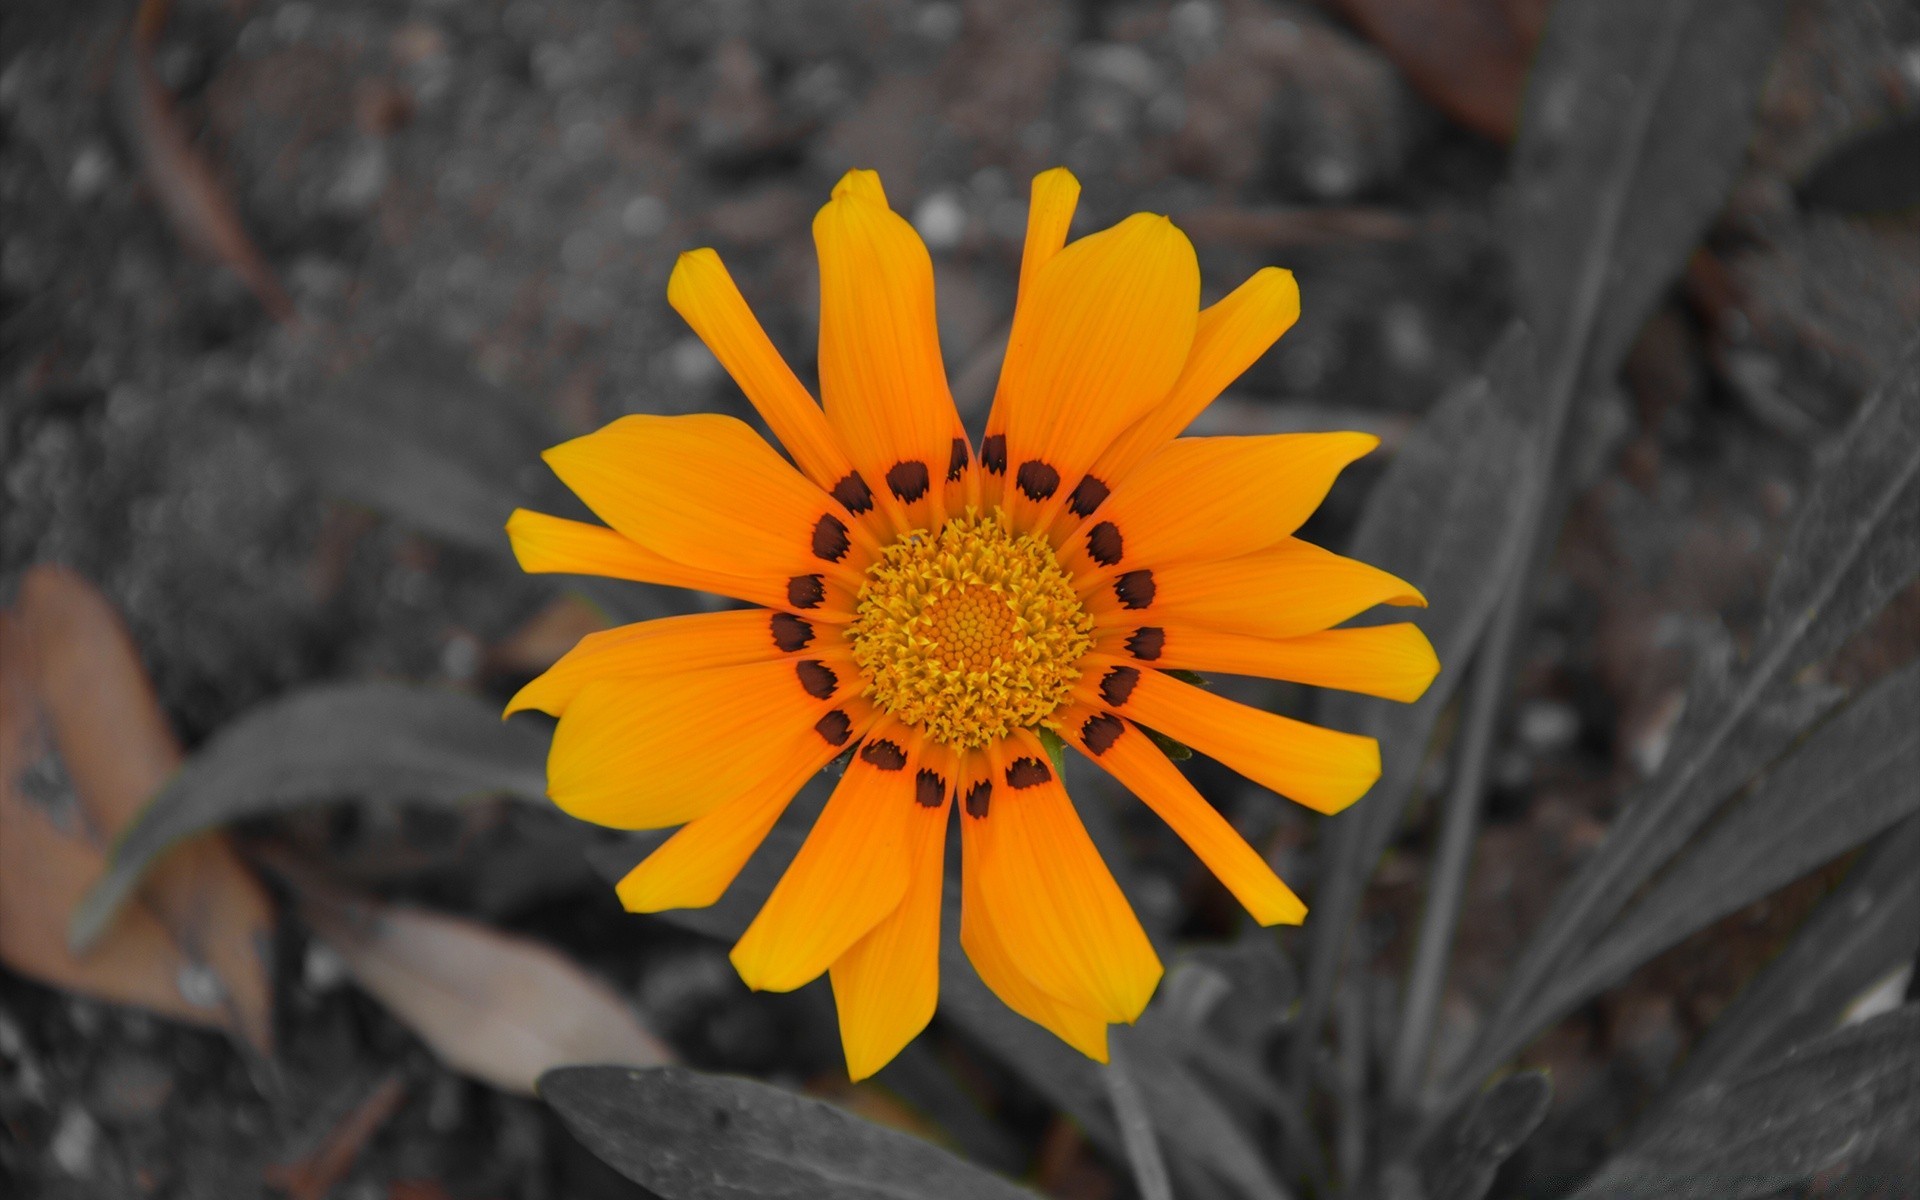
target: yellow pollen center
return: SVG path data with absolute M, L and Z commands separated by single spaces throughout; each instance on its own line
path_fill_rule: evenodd
M 934 537 L 918 531 L 898 539 L 869 570 L 848 632 L 854 655 L 879 705 L 940 743 L 976 749 L 1023 727 L 1033 727 L 1065 703 L 1080 674 L 1077 663 L 1090 645 L 1093 623 L 1044 539 L 1011 533 L 996 514 L 980 517 L 969 515 L 951 520 Z

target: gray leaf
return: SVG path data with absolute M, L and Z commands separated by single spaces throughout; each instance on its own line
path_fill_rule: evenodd
M 749 1080 L 706 1075 L 681 1068 L 630 1069 L 584 1066 L 555 1069 L 540 1078 L 539 1092 L 587 1147 L 624 1175 L 670 1200 L 810 1200 L 828 1196 L 853 1200 L 931 1200 L 962 1196 L 984 1200 L 1032 1200 L 1032 1194 L 914 1137 L 867 1122 L 833 1106 Z
M 1545 1116 L 1552 1094 L 1551 1082 L 1545 1073 L 1531 1070 L 1506 1077 L 1483 1092 L 1471 1104 L 1453 1114 L 1421 1148 L 1416 1159 L 1422 1194 L 1429 1200 L 1480 1200 L 1491 1186 L 1498 1169 L 1533 1132 Z
M 346 797 L 358 799 L 398 798 L 452 802 L 483 794 L 505 793 L 544 803 L 546 737 L 525 723 L 503 723 L 491 707 L 463 694 L 382 682 L 317 686 L 260 706 L 225 728 L 186 762 L 117 839 L 109 868 L 74 912 L 68 936 L 75 947 L 85 947 L 99 935 L 157 857 L 184 837 L 239 820 Z
M 1609 1162 L 1577 1196 L 1577 1200 L 1733 1200 L 1770 1195 L 1821 1174 L 1870 1160 L 1880 1149 L 1908 1146 L 1920 1124 L 1920 1007 L 1910 1005 L 1796 1048 L 1776 1062 L 1726 1083 L 1706 1087 L 1677 1107 L 1666 1124 Z

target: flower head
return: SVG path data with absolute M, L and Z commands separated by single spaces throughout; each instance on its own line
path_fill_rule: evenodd
M 1258 676 L 1413 700 L 1438 670 L 1430 644 L 1411 624 L 1336 627 L 1374 605 L 1423 603 L 1406 582 L 1293 537 L 1344 467 L 1376 444 L 1360 433 L 1180 438 L 1190 420 L 1293 323 L 1299 303 L 1291 275 L 1269 267 L 1203 311 L 1193 247 L 1165 217 L 1141 214 L 1067 244 L 1078 184 L 1060 169 L 1036 178 L 1014 322 L 985 434 L 976 448 L 959 422 L 940 359 L 930 256 L 869 171 L 846 176 L 814 223 L 821 275 L 820 404 L 774 350 L 713 251 L 682 255 L 668 297 L 736 380 L 793 461 L 731 417 L 631 415 L 545 455 L 605 526 L 518 511 L 507 527 L 525 569 L 605 575 L 718 593 L 758 607 L 654 620 L 591 635 L 513 699 L 508 711 L 537 708 L 560 717 L 549 761 L 549 794 L 576 817 L 620 828 L 681 827 L 617 887 L 630 911 L 708 905 L 719 898 L 805 781 L 842 754 L 848 764 L 804 845 L 731 957 L 751 987 L 785 991 L 830 972 L 851 1074 L 871 1075 L 927 1024 L 935 1008 L 946 835 L 956 821 L 962 838 L 961 943 L 981 978 L 1014 1009 L 1103 1060 L 1108 1024 L 1137 1018 L 1162 974 L 1155 952 L 1075 814 L 1046 741 L 1065 742 L 1116 777 L 1161 816 L 1262 924 L 1299 923 L 1305 906 L 1164 756 L 1147 729 L 1183 741 L 1291 800 L 1331 814 L 1364 794 L 1380 771 L 1375 742 L 1245 707 L 1175 677 L 1175 669 Z

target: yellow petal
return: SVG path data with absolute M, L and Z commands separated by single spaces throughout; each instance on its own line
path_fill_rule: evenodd
M 775 777 L 761 787 L 745 791 L 681 828 L 622 879 L 615 890 L 627 912 L 649 913 L 679 908 L 705 907 L 719 900 L 799 790 L 832 757 L 800 749 Z
M 553 573 L 603 576 L 715 593 L 763 604 L 784 604 L 785 586 L 782 581 L 745 578 L 731 573 L 687 566 L 641 546 L 613 529 L 517 508 L 505 527 L 521 569 L 531 573 Z
M 643 676 L 806 656 L 808 648 L 818 649 L 823 631 L 830 636 L 837 629 L 790 614 L 756 608 L 660 618 L 588 634 L 546 671 L 522 688 L 506 706 L 506 715 L 533 708 L 559 717 L 578 690 L 597 679 Z
M 1112 438 L 1161 399 L 1186 362 L 1197 317 L 1199 280 L 1197 262 L 1189 240 L 1164 217 L 1141 213 L 1069 245 L 1039 269 L 1030 294 L 1021 298 L 1020 330 L 1009 342 L 982 457 L 990 470 L 1002 463 L 1004 493 L 1018 520 L 1032 520 L 1064 503 L 1070 490 Z
M 1091 1013 L 1065 1004 L 1040 988 L 1016 966 L 984 896 L 981 864 L 985 854 L 986 822 L 962 811 L 960 817 L 963 847 L 963 873 L 961 942 L 970 962 L 984 983 L 1008 1006 L 1097 1061 L 1107 1062 L 1107 1023 Z
M 827 421 L 882 507 L 917 525 L 928 525 L 934 504 L 941 503 L 959 421 L 947 383 L 938 340 L 932 262 L 914 228 L 876 198 L 878 181 L 860 182 L 872 173 L 853 172 L 813 222 L 821 282 L 819 371 Z
M 668 284 L 668 300 L 730 374 L 802 471 L 819 486 L 830 490 L 851 472 L 851 462 L 830 431 L 824 413 L 769 339 L 716 252 L 703 247 L 680 255 Z
M 1102 628 L 1150 625 L 1168 629 L 1191 626 L 1269 638 L 1289 638 L 1326 629 L 1380 604 L 1424 606 L 1424 600 L 1412 586 L 1377 568 L 1291 538 L 1263 551 L 1233 559 L 1127 570 L 1109 580 L 1083 585 L 1082 594 Z
M 1068 544 L 1063 564 L 1067 569 L 1113 572 L 1185 561 L 1232 558 L 1270 547 L 1293 533 L 1319 506 L 1342 469 L 1377 446 L 1378 438 L 1360 432 L 1176 439 L 1162 448 L 1120 483 Z
M 858 573 L 873 550 L 842 506 L 794 470 L 744 422 L 710 413 L 667 417 L 641 414 L 624 417 L 596 432 L 552 448 L 543 456 L 556 472 L 606 523 L 653 552 L 696 568 L 765 580 L 783 588 L 789 579 L 813 573 L 830 574 L 858 585 Z
M 1109 705 L 1114 711 L 1190 746 L 1265 787 L 1324 814 L 1340 811 L 1363 795 L 1380 775 L 1380 761 L 1376 740 L 1308 724 L 1239 704 L 1151 669 L 1141 670 L 1129 666 L 1121 669 L 1139 673 L 1120 690 L 1102 681 L 1105 693 L 1083 696 L 1083 704 L 1096 705 L 1124 691 L 1126 702 Z
M 1159 654 L 1153 661 L 1155 667 L 1255 676 L 1342 690 L 1407 702 L 1421 698 L 1441 667 L 1431 644 L 1419 628 L 1407 622 L 1387 625 L 1335 629 L 1278 640 L 1183 626 L 1165 630 Z
M 1205 407 L 1257 360 L 1296 322 L 1300 311 L 1299 290 L 1291 272 L 1267 266 L 1227 296 L 1200 313 L 1189 354 L 1177 380 L 1162 399 L 1121 434 L 1103 453 L 1091 473 L 1112 487 L 1184 429 Z
M 994 781 L 980 845 L 981 890 L 1001 941 L 1021 973 L 1054 998 L 1108 1021 L 1133 1021 L 1145 1007 L 1161 975 L 1162 967 L 1140 924 L 1088 836 L 1038 742 L 1026 736 L 1007 743 L 1006 759 Z
M 949 807 L 944 781 L 922 780 L 916 770 L 915 803 L 908 817 L 907 852 L 909 879 L 905 895 L 896 908 L 833 963 L 830 974 L 849 1074 L 856 1081 L 873 1075 L 927 1026 L 936 1008 L 939 984 L 940 921 Z M 931 806 L 924 803 L 932 794 L 939 797 Z
M 1262 925 L 1300 924 L 1307 907 L 1233 827 L 1190 783 L 1159 748 L 1137 729 L 1110 714 L 1082 710 L 1070 712 L 1064 726 L 1071 741 L 1142 800 L 1180 837 Z
M 1031 183 L 1029 208 L 1018 287 L 1020 296 L 1029 294 L 1040 271 L 1065 245 L 1081 189 L 1078 180 L 1064 168 L 1052 168 L 1037 175 Z M 1020 324 L 1019 310 L 1016 303 L 1015 326 Z
M 581 819 L 620 829 L 660 828 L 690 821 L 737 795 L 761 787 L 797 755 L 813 755 L 822 766 L 841 750 L 814 727 L 861 684 L 851 660 L 828 670 L 839 690 L 832 698 L 816 698 L 817 670 L 803 679 L 797 662 L 776 661 L 590 682 L 571 698 L 555 732 L 548 760 L 548 792 L 559 808 Z
M 872 739 L 855 755 L 798 854 L 730 956 L 742 979 L 754 990 L 789 991 L 816 979 L 903 901 L 910 872 L 909 833 L 915 808 L 913 772 L 907 768 L 906 752 L 892 732 Z

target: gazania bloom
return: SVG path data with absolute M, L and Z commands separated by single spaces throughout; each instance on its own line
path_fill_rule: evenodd
M 1376 743 L 1236 704 L 1169 672 L 1226 672 L 1414 700 L 1438 670 L 1430 644 L 1411 624 L 1335 628 L 1372 606 L 1424 603 L 1401 579 L 1293 538 L 1342 468 L 1377 444 L 1361 433 L 1179 438 L 1193 417 L 1292 325 L 1299 303 L 1291 275 L 1269 267 L 1203 311 L 1194 249 L 1167 218 L 1143 213 L 1066 245 L 1079 184 L 1063 169 L 1036 178 L 1010 341 L 983 440 L 974 447 L 955 412 L 938 347 L 931 258 L 870 171 L 849 172 L 814 222 L 821 286 L 818 404 L 776 351 L 711 249 L 682 256 L 668 298 L 732 375 L 792 460 L 731 417 L 633 415 L 549 451 L 544 458 L 606 526 L 517 511 L 507 528 L 525 570 L 603 575 L 718 593 L 756 606 L 655 620 L 590 635 L 509 704 L 559 716 L 548 767 L 550 796 L 577 818 L 624 829 L 681 827 L 617 886 L 629 911 L 709 905 L 721 896 L 804 782 L 839 757 L 847 764 L 808 839 L 731 956 L 750 987 L 786 991 L 830 972 L 850 1074 L 871 1075 L 925 1026 L 935 1011 L 946 835 L 958 823 L 962 854 L 961 943 L 980 976 L 1011 1007 L 1103 1061 L 1109 1024 L 1138 1017 L 1163 973 L 1154 949 L 1084 830 L 1053 763 L 1048 735 L 1088 756 L 1160 815 L 1262 924 L 1299 923 L 1305 906 L 1160 751 L 1148 729 L 1190 745 L 1284 796 L 1327 814 L 1353 803 L 1379 774 Z

